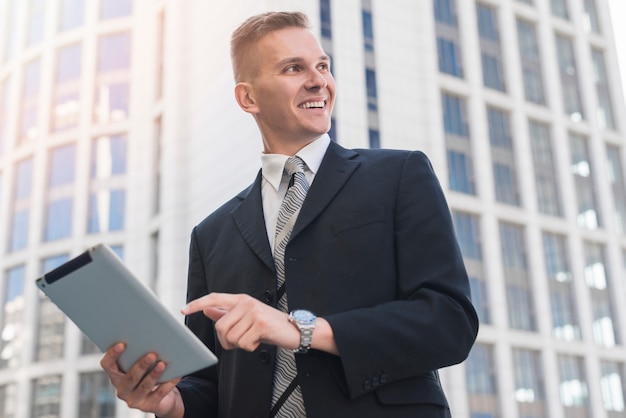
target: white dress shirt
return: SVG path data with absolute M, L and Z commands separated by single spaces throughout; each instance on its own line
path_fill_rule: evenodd
M 280 207 L 288 186 L 289 178 L 287 175 L 283 175 L 285 162 L 289 156 L 280 154 L 261 154 L 262 170 L 262 193 L 263 209 L 266 228 L 270 245 L 273 253 L 274 249 L 274 242 L 277 218 Z M 295 154 L 305 162 L 305 176 L 310 185 L 311 185 L 317 172 L 328 147 L 330 143 L 330 138 L 327 133 L 309 144 Z

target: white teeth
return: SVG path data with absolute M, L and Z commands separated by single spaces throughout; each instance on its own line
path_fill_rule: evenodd
M 324 101 L 321 101 L 317 102 L 308 102 L 303 104 L 298 107 L 304 109 L 313 108 L 323 108 L 324 106 Z

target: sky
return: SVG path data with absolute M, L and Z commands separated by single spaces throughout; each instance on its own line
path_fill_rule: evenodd
M 614 32 L 614 37 L 616 45 L 619 64 L 620 66 L 621 80 L 623 92 L 623 96 L 626 97 L 626 26 L 623 19 L 626 17 L 626 0 L 609 0 L 609 4 L 612 24 Z

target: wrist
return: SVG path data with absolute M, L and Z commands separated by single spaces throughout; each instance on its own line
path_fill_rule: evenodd
M 159 411 L 155 411 L 155 418 L 183 418 L 184 414 L 184 405 L 181 394 L 177 387 L 174 387 L 168 396 L 173 396 L 173 400 L 172 404 L 168 410 Z

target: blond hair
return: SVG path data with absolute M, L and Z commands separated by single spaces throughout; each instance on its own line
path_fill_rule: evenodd
M 267 12 L 250 17 L 233 32 L 231 38 L 231 57 L 234 77 L 236 82 L 252 79 L 256 76 L 257 69 L 251 61 L 251 55 L 255 45 L 261 38 L 270 33 L 278 30 L 292 27 L 310 29 L 308 18 L 304 13 L 298 12 Z

